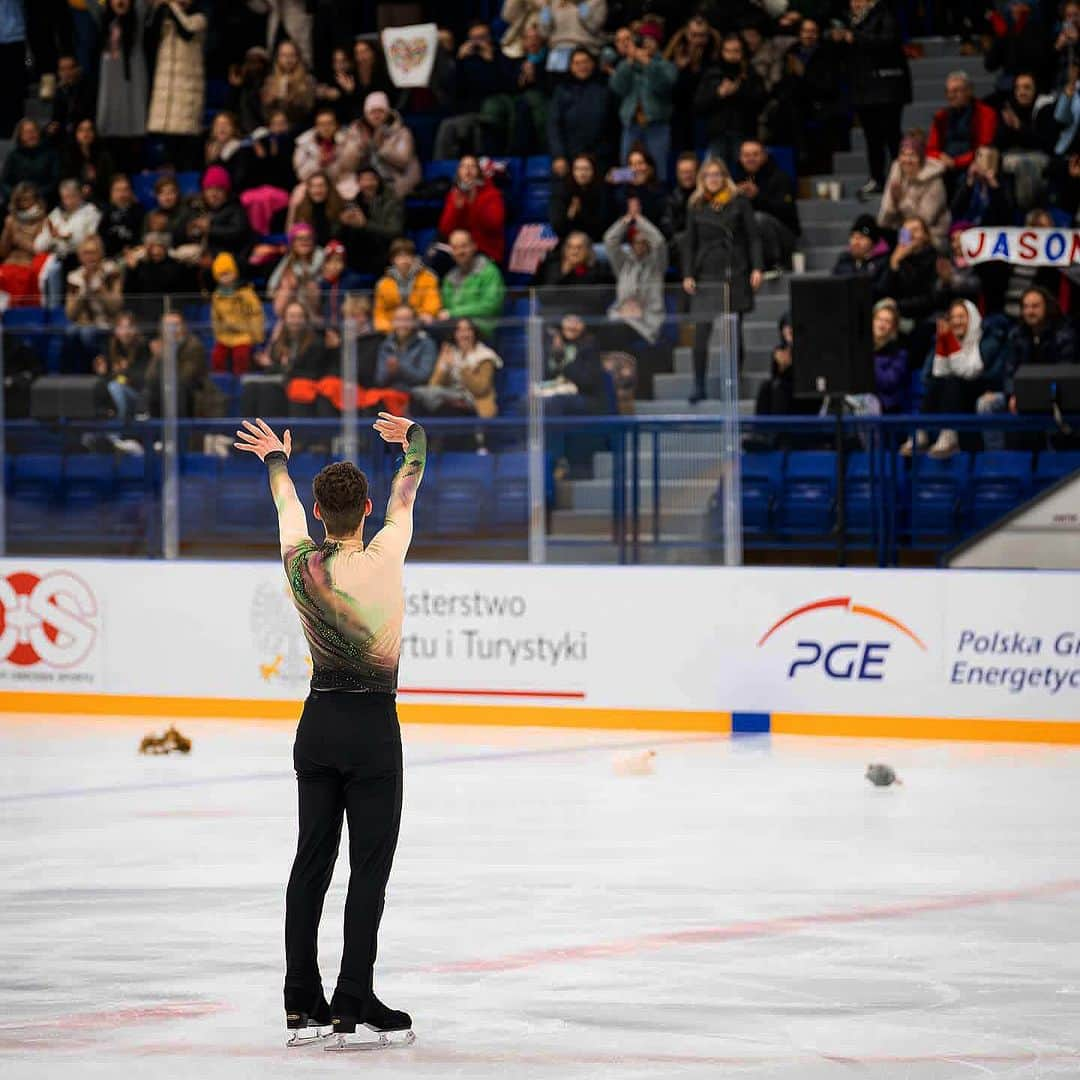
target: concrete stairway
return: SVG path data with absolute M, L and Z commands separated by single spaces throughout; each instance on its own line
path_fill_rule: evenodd
M 704 535 L 706 503 L 719 484 L 719 435 L 663 435 L 660 447 L 661 493 L 661 540 L 677 540 L 688 546 Z M 611 539 L 614 493 L 611 454 L 596 454 L 593 464 L 593 478 L 561 482 L 551 522 L 550 559 L 613 561 L 618 557 Z M 832 174 L 811 178 L 810 190 L 816 193 L 818 181 L 840 183 L 841 199 L 801 199 L 799 207 L 803 233 L 800 247 L 806 257 L 808 273 L 829 271 L 845 247 L 852 223 L 860 213 L 877 213 L 877 199 L 863 204 L 854 196 L 868 177 L 863 135 L 858 128 L 852 132 L 850 151 L 835 154 Z M 950 72 L 963 69 L 972 77 L 979 97 L 992 90 L 992 77 L 985 72 L 981 56 L 963 57 L 956 41 L 924 39 L 924 57 L 911 61 L 914 101 L 903 113 L 903 129 L 929 128 L 933 114 L 944 102 L 944 82 Z M 752 414 L 757 387 L 769 371 L 772 349 L 778 341 L 778 321 L 789 306 L 790 274 L 780 280 L 766 283 L 756 297 L 755 310 L 743 321 L 744 354 L 740 393 L 740 412 Z M 692 356 L 690 348 L 675 347 L 672 373 L 655 376 L 654 401 L 638 402 L 639 415 L 720 415 L 724 410 L 719 399 L 720 377 L 711 375 L 706 386 L 711 397 L 691 408 L 686 399 L 692 387 Z M 651 443 L 644 439 L 640 464 L 641 518 L 644 546 L 651 540 L 653 499 Z M 673 552 L 650 554 L 649 561 L 684 561 L 700 558 L 702 551 L 689 546 Z M 578 541 L 560 550 L 559 538 Z

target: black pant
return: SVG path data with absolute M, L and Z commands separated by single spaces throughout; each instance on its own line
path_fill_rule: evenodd
M 901 118 L 903 106 L 898 104 L 883 105 L 857 105 L 856 110 L 866 140 L 869 171 L 872 179 L 883 188 L 887 173 L 886 151 L 890 160 L 895 160 L 898 155 L 901 132 Z
M 706 382 L 709 354 L 709 343 L 714 325 L 714 318 L 707 321 L 695 321 L 695 328 L 693 354 L 693 364 L 695 388 L 702 391 L 706 390 Z M 737 356 L 739 374 L 743 371 L 745 355 L 742 314 L 737 314 L 738 323 Z
M 286 895 L 286 990 L 318 993 L 322 986 L 317 959 L 317 934 L 325 896 L 337 857 L 343 817 L 348 819 L 350 874 L 344 917 L 344 947 L 337 989 L 365 1001 L 373 990 L 373 971 L 386 887 L 397 842 L 402 804 L 402 765 L 400 735 L 394 695 L 312 690 L 305 704 L 293 748 L 299 799 L 299 841 Z
M 974 414 L 975 405 L 981 390 L 981 380 L 960 378 L 956 376 L 931 376 L 926 382 L 925 392 L 922 404 L 922 412 L 926 414 Z
M 23 117 L 25 109 L 26 70 L 25 65 L 26 42 L 0 44 L 0 139 L 14 138 L 14 129 L 19 120 Z

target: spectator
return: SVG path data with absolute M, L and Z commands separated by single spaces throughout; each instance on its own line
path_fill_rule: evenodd
M 112 157 L 99 140 L 94 120 L 86 117 L 77 124 L 73 138 L 66 141 L 61 159 L 60 174 L 62 178 L 72 177 L 79 180 L 84 197 L 100 206 L 107 201 L 110 188 L 115 169 Z
M 761 239 L 766 270 L 790 269 L 792 255 L 797 245 L 801 230 L 796 202 L 794 183 L 788 174 L 778 167 L 761 142 L 753 139 L 744 142 L 740 148 L 736 187 L 750 202 Z
M 480 340 L 475 324 L 466 317 L 456 321 L 451 339 L 444 342 L 439 351 L 434 370 L 427 385 L 413 388 L 411 394 L 413 407 L 425 415 L 466 415 L 492 419 L 498 412 L 495 385 L 496 371 L 502 367 L 502 360 L 492 348 Z M 484 433 L 478 431 L 475 436 L 478 453 L 486 453 Z
M 240 261 L 244 260 L 251 244 L 251 230 L 243 206 L 231 195 L 232 185 L 228 172 L 221 166 L 212 166 L 203 174 L 201 205 L 196 205 L 186 227 L 187 239 L 201 244 L 212 256 L 222 251 L 228 251 Z
M 980 396 L 976 404 L 976 411 L 981 415 L 991 415 L 1007 411 L 1016 414 L 1015 377 L 1018 368 L 1036 365 L 1063 364 L 1075 364 L 1079 360 L 1076 332 L 1068 320 L 1063 317 L 1057 303 L 1045 289 L 1036 286 L 1025 291 L 1021 298 L 1019 322 L 1010 328 L 1005 346 L 1000 387 L 989 389 Z
M 290 39 L 284 39 L 278 44 L 272 69 L 263 82 L 261 93 L 261 102 L 264 115 L 268 117 L 272 110 L 282 110 L 285 114 L 291 127 L 297 127 L 307 121 L 315 102 L 314 81 L 302 61 L 296 45 Z
M 252 133 L 269 119 L 269 114 L 264 112 L 262 101 L 262 90 L 271 69 L 270 54 L 263 46 L 254 46 L 247 49 L 242 63 L 230 65 L 227 75 L 228 87 L 226 98 L 226 107 L 238 120 L 241 132 Z
M 1015 216 L 1015 208 L 999 174 L 1001 159 L 1000 152 L 994 146 L 983 146 L 977 150 L 967 170 L 965 181 L 957 185 L 951 207 L 953 219 L 969 222 L 972 226 L 994 226 L 1011 224 Z
M 1070 68 L 1070 78 L 1055 102 L 1053 118 L 1060 131 L 1054 146 L 1054 155 L 1058 157 L 1076 152 L 1077 137 L 1080 132 L 1080 96 L 1077 92 L 1077 83 L 1080 76 L 1080 67 Z
M 106 256 L 111 259 L 124 254 L 139 243 L 142 233 L 143 209 L 137 201 L 130 181 L 125 174 L 115 174 L 110 185 L 108 204 L 105 208 L 99 224 L 99 232 L 104 242 Z
M 222 372 L 230 370 L 237 375 L 244 375 L 250 367 L 253 349 L 263 342 L 265 335 L 265 320 L 262 306 L 251 284 L 239 284 L 239 273 L 235 258 L 227 252 L 223 252 L 214 259 L 212 273 L 217 286 L 211 298 L 211 316 L 214 344 L 211 354 L 211 363 L 214 371 Z
M 291 209 L 286 223 L 289 230 L 297 223 L 309 224 L 314 230 L 317 245 L 323 246 L 339 234 L 341 227 L 341 218 L 346 204 L 325 173 L 314 173 L 299 189 L 304 193 L 300 201 Z
M 415 245 L 411 239 L 402 237 L 393 241 L 389 249 L 389 264 L 384 275 L 376 284 L 374 296 L 373 319 L 374 329 L 381 334 L 390 332 L 394 312 L 401 306 L 409 306 L 422 324 L 430 324 L 439 316 L 442 306 L 437 277 L 417 257 Z
M 877 302 L 873 307 L 872 330 L 875 393 L 880 406 L 880 412 L 886 415 L 903 414 L 909 412 L 911 379 L 907 352 L 899 342 L 900 316 L 898 307 L 893 299 L 887 298 Z
M 92 94 L 92 87 L 74 56 L 61 56 L 58 60 L 58 84 L 46 133 L 52 141 L 62 143 L 72 138 L 79 123 L 86 119 L 94 120 L 96 104 Z
M 311 69 L 313 57 L 313 43 L 312 38 L 313 22 L 311 14 L 311 6 L 304 0 L 266 0 L 265 7 L 269 9 L 269 18 L 267 24 L 267 44 L 271 46 L 281 33 L 283 39 L 293 43 L 306 68 Z
M 289 133 L 287 115 L 281 110 L 273 110 L 268 119 L 268 127 L 254 132 L 251 141 L 251 153 L 242 158 L 243 169 L 238 168 L 237 188 L 241 189 L 240 201 L 247 215 L 252 229 L 259 235 L 270 233 L 275 219 L 289 205 L 289 194 L 296 185 L 296 177 L 292 167 L 293 141 Z
M 6 3 L 0 11 L 0 130 L 5 136 L 12 131 L 22 112 L 26 86 L 26 28 L 23 3 Z
M 618 326 L 629 331 L 614 342 L 614 347 L 633 352 L 643 341 L 650 345 L 657 343 L 666 315 L 663 292 L 663 281 L 668 259 L 667 244 L 659 229 L 645 217 L 627 214 L 612 224 L 605 234 L 604 243 L 616 281 L 615 303 L 608 309 L 608 317 Z
M 235 184 L 236 180 L 235 166 L 237 154 L 245 149 L 237 119 L 231 112 L 225 111 L 216 114 L 211 122 L 209 134 L 204 146 L 203 167 L 219 164 L 227 168 Z
M 677 76 L 677 67 L 660 55 L 660 31 L 654 24 L 650 24 L 633 39 L 630 55 L 619 63 L 610 81 L 610 90 L 618 102 L 618 110 L 622 128 L 620 158 L 626 160 L 633 146 L 640 144 L 644 146 L 657 164 L 657 174 L 660 180 L 666 179 L 667 160 L 671 145 L 672 94 Z
M 241 388 L 241 410 L 244 415 L 281 415 L 286 412 L 298 416 L 316 416 L 318 411 L 309 407 L 316 402 L 308 390 L 330 374 L 324 344 L 311 321 L 309 311 L 301 302 L 294 300 L 287 304 L 271 336 L 268 348 L 258 350 L 254 355 L 254 371 L 244 376 Z
M 24 118 L 18 124 L 15 130 L 14 146 L 7 153 L 0 176 L 0 193 L 6 202 L 14 188 L 20 182 L 29 182 L 35 185 L 40 193 L 51 199 L 59 178 L 59 164 L 55 149 L 43 141 L 40 127 L 34 119 Z
M 689 199 L 696 190 L 699 166 L 697 155 L 692 151 L 687 151 L 680 154 L 675 164 L 675 186 L 668 200 L 667 217 L 670 224 L 673 244 L 679 245 L 685 233 Z
M 1071 77 L 1071 71 L 1080 55 L 1080 0 L 1067 0 L 1061 6 L 1061 18 L 1053 46 L 1056 57 L 1056 74 L 1053 86 L 1059 89 L 1067 85 Z
M 587 335 L 585 321 L 576 314 L 563 315 L 558 331 L 553 332 L 546 362 L 547 378 L 539 390 L 544 398 L 544 410 L 549 415 L 602 415 L 611 412 L 609 384 L 600 355 L 592 339 Z M 551 443 L 556 446 L 559 440 L 557 435 Z
M 12 192 L 4 225 L 0 238 L 0 293 L 7 294 L 13 306 L 37 306 L 39 299 L 38 276 L 48 256 L 35 252 L 35 243 L 38 236 L 46 227 L 46 206 L 34 184 L 25 180 L 17 184 Z
M 333 334 L 344 316 L 346 294 L 345 289 L 348 282 L 348 274 L 345 247 L 339 240 L 331 240 L 324 248 L 324 259 L 318 280 L 319 294 L 319 307 L 313 319 L 317 325 L 326 326 Z
M 288 235 L 288 250 L 271 274 L 267 286 L 267 293 L 271 299 L 274 313 L 281 316 L 290 303 L 299 302 L 308 313 L 318 312 L 318 291 L 317 279 L 323 263 L 324 253 L 317 245 L 314 229 L 309 225 L 301 223 L 293 226 Z
M 864 277 L 876 282 L 884 272 L 888 262 L 889 247 L 882 237 L 874 218 L 867 213 L 858 217 L 853 224 L 849 236 L 847 250 L 841 253 L 832 271 L 833 276 L 847 276 Z
M 104 332 L 110 329 L 123 304 L 121 271 L 113 262 L 105 259 L 105 249 L 99 236 L 90 236 L 78 246 L 78 267 L 67 275 L 65 313 L 69 324 L 67 332 L 75 344 L 75 366 L 81 366 L 80 360 L 92 358 L 100 351 Z
M 926 224 L 917 216 L 905 220 L 899 232 L 897 244 L 884 267 L 878 281 L 878 293 L 895 298 L 902 318 L 919 321 L 929 316 L 936 307 L 934 288 L 936 277 L 936 256 Z
M 315 92 L 316 100 L 332 109 L 339 125 L 347 125 L 359 117 L 359 103 L 355 97 L 356 87 L 355 71 L 348 49 L 341 47 L 333 48 L 331 78 L 328 83 L 317 83 Z
M 133 419 L 139 410 L 145 389 L 147 371 L 150 359 L 149 347 L 139 332 L 134 313 L 124 310 L 116 318 L 113 329 L 102 351 L 93 360 L 93 372 L 101 377 L 116 417 L 123 423 Z
M 565 176 L 573 159 L 582 154 L 592 154 L 601 169 L 605 170 L 612 158 L 613 149 L 610 134 L 612 118 L 612 103 L 608 88 L 596 77 L 596 61 L 586 48 L 577 48 L 570 59 L 570 78 L 556 85 L 548 113 L 548 142 L 554 174 L 559 177 Z
M 833 151 L 843 148 L 848 138 L 848 120 L 842 82 L 844 62 L 833 39 L 822 40 L 820 25 L 814 18 L 806 18 L 800 23 L 798 40 L 788 48 L 784 61 L 784 76 L 776 91 L 782 114 L 787 116 L 792 138 L 798 148 L 799 173 L 804 175 L 831 172 Z
M 303 184 L 316 174 L 322 174 L 333 183 L 342 200 L 355 199 L 357 188 L 356 174 L 362 158 L 359 134 L 356 128 L 342 129 L 332 108 L 323 107 L 316 111 L 314 126 L 300 135 L 296 141 L 292 164 L 300 183 L 293 193 L 292 206 L 298 205 L 305 193 Z
M 510 89 L 501 56 L 493 43 L 490 27 L 480 19 L 469 24 L 468 35 L 457 52 L 455 99 L 450 115 L 439 126 L 434 145 L 434 157 L 442 161 L 466 154 L 491 154 L 495 149 L 495 134 L 494 117 L 489 115 L 486 103 L 494 100 Z
M 886 0 L 850 0 L 850 26 L 832 31 L 832 40 L 847 47 L 852 102 L 866 139 L 870 179 L 859 192 L 862 199 L 882 194 L 886 173 L 886 153 L 894 161 L 898 155 L 903 107 L 912 101 L 911 74 L 897 22 Z
M 354 204 L 346 206 L 341 215 L 341 237 L 346 247 L 348 264 L 353 271 L 376 275 L 386 264 L 391 241 L 402 234 L 404 227 L 404 205 L 391 189 L 387 188 L 379 174 L 373 168 L 365 168 L 358 173 L 358 191 Z
M 606 267 L 598 262 L 592 243 L 586 234 L 572 231 L 554 250 L 550 251 L 538 268 L 533 281 L 538 287 L 552 290 L 544 299 L 544 308 L 549 311 L 566 311 L 570 305 L 577 311 L 590 315 L 598 315 L 604 311 L 610 299 L 610 290 L 596 287 L 610 284 L 611 279 Z
M 452 187 L 447 194 L 439 221 L 438 229 L 441 236 L 447 237 L 456 230 L 464 230 L 472 236 L 479 251 L 498 264 L 502 261 L 504 253 L 505 206 L 502 194 L 489 177 L 482 174 L 478 160 L 474 155 L 466 154 L 460 160 Z
M 1048 194 L 1049 204 L 1070 220 L 1075 220 L 1080 209 L 1080 154 L 1072 153 L 1066 156 L 1053 158 L 1047 172 L 1049 189 Z
M 47 252 L 51 258 L 45 269 L 45 305 L 52 308 L 60 306 L 66 274 L 71 267 L 67 266 L 80 244 L 90 236 L 96 234 L 101 215 L 98 208 L 84 200 L 78 180 L 68 179 L 61 182 L 59 189 L 60 203 L 46 218 L 45 226 L 37 235 L 34 242 L 35 252 Z
M 993 108 L 975 99 L 970 77 L 964 72 L 953 72 L 946 79 L 946 106 L 935 113 L 927 146 L 927 157 L 939 160 L 945 167 L 945 181 L 947 190 L 952 193 L 973 161 L 976 148 L 993 144 L 996 133 L 997 118 Z
M 549 213 L 552 229 L 562 240 L 572 231 L 585 232 L 594 243 L 601 241 L 611 220 L 611 211 L 608 185 L 598 172 L 594 158 L 588 154 L 579 154 L 574 158 L 569 173 L 553 183 Z
M 995 144 L 1003 156 L 1003 172 L 1012 178 L 1017 206 L 1025 213 L 1040 201 L 1044 193 L 1043 175 L 1050 161 L 1050 155 L 1057 137 L 1057 127 L 1050 104 L 1038 102 L 1035 77 L 1029 73 L 1021 73 L 1014 78 L 1011 96 L 999 110 Z
M 489 337 L 494 329 L 496 319 L 501 315 L 505 293 L 505 285 L 498 266 L 479 252 L 471 236 L 463 230 L 457 230 L 449 236 L 449 244 L 455 265 L 444 278 L 441 285 L 443 307 L 439 314 L 439 320 L 467 317 L 473 320 L 482 334 Z
M 204 13 L 190 11 L 192 0 L 158 0 L 148 21 L 147 35 L 157 45 L 147 132 L 165 135 L 170 160 L 178 169 L 195 168 L 198 162 L 197 139 L 201 132 L 206 88 L 203 54 L 208 22 Z
M 149 94 L 147 62 L 142 33 L 145 17 L 145 0 L 108 0 L 102 15 L 101 36 L 103 47 L 100 60 L 96 117 L 99 134 L 105 141 L 114 160 L 122 170 L 138 169 L 146 129 L 147 106 Z
M 528 53 L 524 38 L 526 31 L 531 27 L 538 28 L 542 9 L 545 5 L 545 0 L 503 0 L 500 17 L 507 25 L 500 42 L 500 47 L 504 55 L 511 59 L 520 59 Z
M 506 92 L 488 101 L 486 111 L 489 122 L 494 127 L 494 138 L 497 148 L 518 157 L 547 153 L 548 102 L 550 97 L 550 78 L 546 70 L 548 51 L 538 24 L 525 27 L 521 41 L 524 52 L 520 58 L 505 58 L 503 62 L 508 84 Z
M 987 17 L 992 40 L 984 60 L 986 71 L 999 73 L 995 79 L 995 92 L 1001 99 L 1008 96 L 1015 76 L 1022 72 L 1032 72 L 1040 89 L 1046 91 L 1052 89 L 1056 67 L 1055 55 L 1047 25 L 1028 0 L 1010 0 L 1007 4 L 1000 5 L 1004 10 L 990 12 Z
M 974 412 L 985 375 L 1001 367 L 1003 338 L 1000 333 L 985 333 L 982 318 L 976 306 L 969 300 L 957 300 L 951 304 L 946 317 L 938 320 L 935 346 L 923 369 L 925 392 L 920 412 L 930 415 L 940 414 L 961 415 Z M 937 459 L 948 459 L 960 450 L 959 436 L 955 429 L 941 428 L 928 456 Z M 925 433 L 920 430 L 899 449 L 902 455 L 909 456 L 917 449 L 923 449 L 929 441 Z
M 208 391 L 208 374 L 206 350 L 198 336 L 191 333 L 181 314 L 177 312 L 168 312 L 161 317 L 161 333 L 150 341 L 151 358 L 146 371 L 146 404 L 151 417 L 162 416 L 162 378 L 166 340 L 175 341 L 177 378 L 177 412 L 180 417 L 193 417 L 207 415 L 217 410 L 208 407 L 208 402 L 218 396 Z M 247 415 L 259 415 L 253 412 Z
M 739 146 L 747 139 L 756 138 L 759 115 L 766 101 L 765 90 L 760 78 L 748 63 L 742 38 L 732 32 L 723 38 L 719 62 L 708 67 L 702 78 L 693 104 L 694 112 L 707 117 L 709 138 L 709 155 L 723 159 L 729 170 L 736 165 Z
M 790 313 L 786 311 L 778 321 L 779 341 L 772 351 L 769 376 L 759 385 L 755 406 L 755 416 L 791 415 L 804 411 L 796 406 L 794 387 L 793 356 L 793 344 L 794 336 Z M 780 440 L 772 439 L 763 439 L 763 447 L 775 445 Z
M 694 103 L 704 72 L 719 60 L 723 36 L 711 26 L 703 15 L 697 14 L 672 36 L 664 52 L 664 57 L 675 65 L 677 75 L 672 90 L 672 137 L 675 148 L 681 152 L 690 151 L 695 145 L 694 118 Z
M 359 38 L 353 44 L 353 65 L 355 72 L 355 84 L 352 107 L 353 119 L 360 119 L 363 114 L 363 103 L 370 94 L 380 92 L 389 95 L 394 94 L 394 87 L 387 73 L 385 61 L 375 44 L 363 38 Z
M 741 316 L 753 308 L 753 295 L 762 283 L 763 257 L 760 238 L 750 203 L 736 188 L 726 165 L 721 159 L 706 160 L 699 171 L 698 186 L 688 205 L 687 227 L 682 253 L 683 288 L 691 298 L 691 313 L 697 316 L 694 345 L 694 388 L 689 400 L 693 405 L 706 398 L 706 375 L 709 339 L 714 319 L 721 314 L 734 313 Z M 740 360 L 744 353 L 740 343 Z
M 379 347 L 376 366 L 375 385 L 379 388 L 387 388 L 407 393 L 428 383 L 434 372 L 436 360 L 436 347 L 434 341 L 419 325 L 413 309 L 407 305 L 401 305 L 393 313 L 390 332 Z
M 609 174 L 609 179 L 616 183 L 614 201 L 618 213 L 646 217 L 666 235 L 670 235 L 670 222 L 667 217 L 668 191 L 657 177 L 656 164 L 649 152 L 643 148 L 635 147 L 629 153 L 625 170 L 612 170 Z
M 373 167 L 399 198 L 404 200 L 418 184 L 422 176 L 412 133 L 396 112 L 392 111 L 386 94 L 380 91 L 368 95 L 363 105 L 363 119 L 359 121 L 356 129 L 360 139 L 362 161 Z
M 162 313 L 165 299 L 195 291 L 192 271 L 172 256 L 169 251 L 170 237 L 168 233 L 153 231 L 146 234 L 143 241 L 144 255 L 136 262 L 134 258 L 135 249 L 129 250 L 129 267 L 124 278 L 124 292 L 133 311 L 142 319 L 149 321 L 158 319 Z
M 607 0 L 549 0 L 540 11 L 539 18 L 540 29 L 546 35 L 549 45 L 548 70 L 554 73 L 564 73 L 571 66 L 574 52 L 578 50 L 587 50 L 590 55 L 597 55 L 604 42 L 602 32 L 607 13 Z
M 173 175 L 165 175 L 157 179 L 154 184 L 155 204 L 152 210 L 164 216 L 163 228 L 156 231 L 165 231 L 171 236 L 179 237 L 183 235 L 190 208 L 183 200 L 178 182 Z M 147 214 L 143 219 L 144 233 L 149 230 L 148 226 L 151 214 Z
M 901 141 L 898 159 L 892 163 L 877 216 L 878 225 L 896 231 L 907 217 L 921 217 L 927 224 L 934 246 L 940 250 L 944 248 L 950 222 L 949 205 L 943 177 L 945 168 L 941 160 L 926 158 L 925 145 L 920 133 L 912 132 Z

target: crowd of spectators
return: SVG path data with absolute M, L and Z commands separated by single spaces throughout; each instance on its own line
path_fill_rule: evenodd
M 358 407 L 488 416 L 498 411 L 496 325 L 504 314 L 508 283 L 561 287 L 546 348 L 553 410 L 603 413 L 613 406 L 599 357 L 612 351 L 652 359 L 666 316 L 664 282 L 681 291 L 680 309 L 694 325 L 694 403 L 707 395 L 708 336 L 717 311 L 750 312 L 763 281 L 788 271 L 801 242 L 799 178 L 829 171 L 833 153 L 849 148 L 853 121 L 865 134 L 867 178 L 858 195 L 867 204 L 834 271 L 872 280 L 878 407 L 890 413 L 912 408 L 910 374 L 922 372 L 924 413 L 1009 409 L 1018 364 L 1075 359 L 1070 275 L 993 263 L 965 266 L 954 237 L 968 226 L 1072 222 L 1080 208 L 1080 1 L 965 4 L 959 27 L 995 82 L 982 101 L 962 70 L 945 80 L 943 105 L 926 131 L 904 130 L 913 84 L 897 6 L 887 0 L 703 3 L 507 0 L 485 20 L 441 29 L 428 87 L 397 88 L 360 5 L 288 0 L 85 0 L 37 5 L 0 1 L 0 128 L 13 134 L 0 171 L 0 289 L 12 305 L 39 305 L 66 315 L 65 366 L 101 375 L 118 416 L 153 411 L 166 317 L 183 345 L 184 409 L 199 416 L 220 408 L 209 372 L 237 375 L 248 410 L 322 416 L 342 407 L 340 319 L 354 317 L 364 339 Z M 549 242 L 528 250 L 500 157 L 550 157 Z M 791 341 L 787 326 L 758 401 L 762 412 L 784 412 L 790 399 Z M 213 337 L 206 343 L 175 314 L 163 316 L 162 297 L 186 294 L 209 303 Z M 48 122 L 23 117 L 28 56 L 37 71 Z M 955 451 L 956 434 L 944 429 L 932 444 L 938 456 Z M 453 173 L 424 171 L 431 159 L 454 161 Z M 151 198 L 134 183 L 147 171 L 156 177 Z

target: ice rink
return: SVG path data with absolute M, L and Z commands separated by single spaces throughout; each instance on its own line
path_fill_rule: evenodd
M 376 987 L 387 1004 L 411 1011 L 419 1041 L 411 1048 L 357 1056 L 285 1049 L 281 1001 L 283 897 L 295 830 L 290 725 L 247 722 L 180 722 L 195 744 L 191 756 L 139 757 L 138 740 L 161 722 L 7 716 L 0 721 L 2 873 L 0 880 L 0 1076 L 27 1077 L 273 1078 L 365 1074 L 382 1077 L 540 1080 L 665 1077 L 842 1078 L 1080 1077 L 1080 751 L 1061 748 L 567 731 L 407 727 L 405 817 L 381 938 Z M 321 952 L 327 993 L 335 979 L 346 868 L 340 864 L 327 901 Z M 889 761 L 906 781 L 902 788 L 874 789 L 862 777 L 870 760 Z M 657 751 L 653 775 L 618 775 L 613 761 L 649 746 Z

